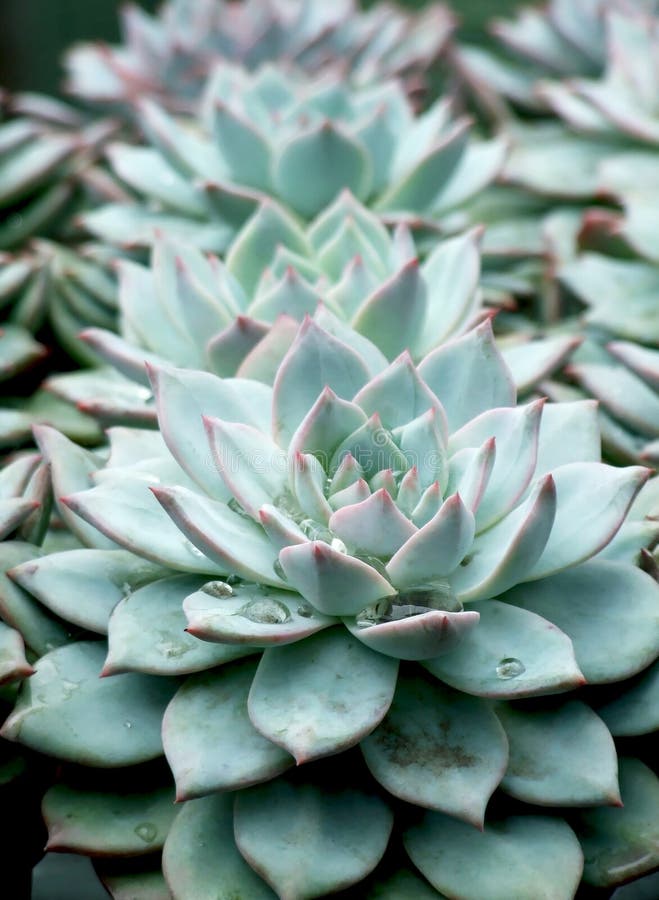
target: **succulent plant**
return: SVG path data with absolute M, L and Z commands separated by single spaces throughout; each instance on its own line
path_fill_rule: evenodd
M 642 16 L 656 11 L 656 0 L 580 0 L 579 4 L 565 0 L 549 0 L 544 7 L 522 7 L 513 20 L 495 19 L 488 29 L 497 41 L 497 46 L 459 46 L 454 52 L 454 61 L 460 74 L 486 111 L 498 118 L 507 118 L 510 114 L 509 104 L 523 112 L 546 113 L 554 108 L 554 89 L 563 98 L 565 86 L 580 78 L 597 78 L 603 75 L 610 59 L 607 43 L 607 27 L 611 17 L 629 20 L 632 15 Z M 578 101 L 565 98 L 564 110 L 568 112 L 573 108 L 575 115 L 581 110 Z M 581 122 L 592 125 L 592 116 L 587 118 L 585 110 Z
M 501 166 L 506 147 L 502 141 L 470 141 L 467 120 L 452 120 L 449 103 L 441 99 L 417 118 L 397 81 L 366 88 L 352 87 L 334 76 L 310 79 L 298 72 L 286 72 L 265 66 L 252 73 L 228 64 L 219 66 L 209 82 L 198 118 L 177 119 L 149 100 L 140 103 L 141 123 L 151 145 L 143 147 L 115 144 L 107 151 L 116 174 L 138 194 L 135 204 L 110 204 L 85 216 L 86 227 L 103 240 L 122 245 L 150 245 L 158 229 L 197 244 L 202 250 L 224 251 L 237 230 L 265 198 L 277 199 L 305 220 L 313 219 L 346 188 L 383 215 L 438 218 L 458 207 L 491 181 Z
M 121 17 L 123 44 L 113 47 L 98 43 L 77 45 L 67 54 L 68 91 L 87 102 L 131 106 L 137 96 L 150 97 L 169 108 L 177 111 L 193 108 L 206 77 L 218 61 L 233 61 L 253 69 L 269 61 L 280 64 L 293 63 L 311 74 L 331 67 L 357 81 L 366 82 L 407 75 L 412 90 L 420 88 L 419 81 L 441 52 L 453 28 L 453 15 L 439 3 L 417 14 L 389 5 L 378 5 L 367 12 L 360 11 L 353 0 L 342 0 L 329 6 L 308 0 L 248 0 L 245 4 L 223 0 L 168 0 L 154 17 L 133 4 L 122 9 Z
M 314 897 L 362 882 L 363 896 L 399 890 L 398 896 L 572 898 L 580 881 L 610 887 L 656 866 L 656 829 L 647 817 L 659 789 L 652 773 L 636 759 L 617 761 L 612 734 L 644 734 L 657 726 L 655 659 L 659 653 L 659 584 L 630 562 L 639 548 L 618 540 L 628 510 L 649 472 L 602 465 L 594 402 L 545 404 L 540 400 L 516 407 L 513 380 L 493 342 L 489 320 L 432 351 L 416 365 L 408 352 L 388 361 L 367 338 L 338 337 L 307 316 L 269 384 L 166 366 L 150 366 L 160 431 L 111 428 L 109 454 L 84 451 L 48 427 L 35 432 L 52 474 L 58 514 L 80 543 L 78 550 L 40 554 L 38 547 L 15 540 L 0 545 L 7 578 L 0 592 L 3 613 L 40 657 L 3 729 L 4 737 L 97 772 L 92 791 L 74 780 L 53 787 L 44 800 L 50 847 L 104 857 L 141 855 L 164 847 L 163 874 L 174 897 L 214 897 L 218 889 L 262 897 Z M 172 788 L 136 789 L 130 767 L 158 758 L 164 749 L 182 806 L 174 819 Z M 114 876 L 165 887 L 150 862 Z M 113 768 L 129 788 L 110 790 L 98 770 Z M 515 802 L 570 810 L 568 822 Z M 617 698 L 579 691 L 618 682 Z M 401 834 L 409 859 L 428 881 L 413 873 L 397 849 Z M 65 637 L 44 637 L 58 623 Z
M 156 238 L 150 269 L 132 261 L 120 262 L 121 336 L 95 327 L 84 331 L 81 337 L 114 368 L 56 376 L 48 380 L 48 389 L 108 424 L 154 424 L 156 412 L 143 362 L 205 369 L 218 375 L 246 377 L 270 383 L 294 338 L 298 322 L 307 314 L 340 339 L 347 332 L 359 347 L 360 335 L 367 337 L 390 362 L 406 348 L 417 361 L 434 348 L 494 313 L 481 307 L 479 233 L 476 229 L 438 243 L 421 264 L 414 241 L 405 225 L 398 225 L 392 236 L 374 214 L 345 192 L 305 229 L 272 201 L 263 204 L 235 237 L 224 262 L 166 236 Z M 545 341 L 519 342 L 504 353 L 520 390 L 525 392 L 562 365 L 578 343 L 570 335 Z

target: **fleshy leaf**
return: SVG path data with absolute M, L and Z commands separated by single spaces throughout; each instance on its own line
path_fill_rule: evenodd
M 460 600 L 464 602 L 495 596 L 527 577 L 529 569 L 540 556 L 550 535 L 556 512 L 556 493 L 552 477 L 548 475 L 540 481 L 528 499 L 505 518 L 476 537 L 469 554 L 451 576 L 451 586 Z
M 250 864 L 275 890 L 279 896 L 306 900 L 340 890 L 360 881 L 375 867 L 385 851 L 392 825 L 392 813 L 378 797 L 352 789 L 326 791 L 312 784 L 292 784 L 281 777 L 276 781 L 241 792 L 236 799 L 234 827 L 235 837 L 240 851 Z
M 655 662 L 652 666 L 638 676 L 631 684 L 625 685 L 621 694 L 597 709 L 598 713 L 614 736 L 631 736 L 649 734 L 659 729 L 659 662 Z
M 131 552 L 144 557 L 159 565 L 179 570 L 212 574 L 225 572 L 186 539 L 151 494 L 144 479 L 124 474 L 120 479 L 116 479 L 89 490 L 63 498 L 65 505 L 90 524 Z
M 281 551 L 279 559 L 288 583 L 297 589 L 314 608 L 327 615 L 355 615 L 365 607 L 394 593 L 393 587 L 376 570 L 366 563 L 333 549 L 323 541 L 313 541 L 286 548 Z
M 475 524 L 473 516 L 463 503 L 459 495 L 455 494 L 446 500 L 436 515 L 424 526 L 411 536 L 403 546 L 396 552 L 387 565 L 387 572 L 393 584 L 400 589 L 447 576 L 453 571 L 465 556 L 473 541 Z
M 5 623 L 0 621 L 0 686 L 31 675 L 33 671 L 25 656 L 25 648 L 23 640 L 18 631 L 9 627 Z
M 642 875 L 656 868 L 659 863 L 659 828 L 656 812 L 659 801 L 659 782 L 655 774 L 638 759 L 622 758 L 620 762 L 620 784 L 623 808 L 599 808 L 581 813 L 579 825 L 575 826 L 580 838 L 585 858 L 584 881 L 588 884 L 600 887 L 609 887 Z
M 349 506 L 345 506 L 333 513 L 329 521 L 330 530 L 338 536 L 359 555 L 368 555 L 384 557 L 392 556 L 418 531 L 408 518 L 402 514 L 391 498 L 390 494 L 383 488 L 377 491 L 362 502 Z
M 478 416 L 452 435 L 449 442 L 449 455 L 451 456 L 468 448 L 480 447 L 493 437 L 496 448 L 493 465 L 476 513 L 477 533 L 482 531 L 497 522 L 517 504 L 530 483 L 536 467 L 539 433 L 544 401 L 538 400 L 523 406 L 488 410 Z
M 345 344 L 332 336 L 307 317 L 302 325 L 294 342 L 278 370 L 274 385 L 273 404 L 273 434 L 276 439 L 288 443 L 298 427 L 324 389 L 329 386 L 340 398 L 351 399 L 368 379 L 369 373 L 359 356 Z
M 553 471 L 557 500 L 556 516 L 549 539 L 540 557 L 532 566 L 525 578 L 530 579 L 543 578 L 592 557 L 611 540 L 623 522 L 634 498 L 649 476 L 649 470 L 639 467 L 618 468 L 597 463 L 568 463 Z
M 257 428 L 237 422 L 229 422 L 214 418 L 203 417 L 214 461 L 229 491 L 246 511 L 256 519 L 260 506 L 273 501 L 283 493 L 286 485 L 286 454 L 265 434 Z
M 298 643 L 266 650 L 261 659 L 249 696 L 249 715 L 256 728 L 265 736 L 291 753 L 298 764 L 339 752 L 357 744 L 381 721 L 390 705 L 395 689 L 398 666 L 396 661 L 371 651 L 340 629 L 333 629 Z
M 554 818 L 526 815 L 490 822 L 482 832 L 465 823 L 436 812 L 427 812 L 420 823 L 412 827 L 405 837 L 405 847 L 412 860 L 436 889 L 451 897 L 486 898 L 494 900 L 564 900 L 574 896 L 580 881 L 583 865 L 583 855 L 575 834 L 564 821 Z
M 282 147 L 273 174 L 274 185 L 284 200 L 297 212 L 307 218 L 311 218 L 327 206 L 336 196 L 342 188 L 347 188 L 360 199 L 366 197 L 370 190 L 372 175 L 370 160 L 362 144 L 342 132 L 329 120 L 318 127 L 299 134 Z
M 505 733 L 485 700 L 462 695 L 429 680 L 417 677 L 400 677 L 391 709 L 377 729 L 361 743 L 361 747 L 368 766 L 375 778 L 391 793 L 409 803 L 447 813 L 482 829 L 486 805 L 490 796 L 499 783 L 506 769 L 508 750 Z
M 478 612 L 450 612 L 438 609 L 429 609 L 425 611 L 416 610 L 413 614 L 389 621 L 364 624 L 360 619 L 345 619 L 344 623 L 353 635 L 368 647 L 380 653 L 402 660 L 426 660 L 448 652 L 460 643 L 464 634 L 477 626 L 479 618 Z
M 181 532 L 221 571 L 232 572 L 249 579 L 277 586 L 282 586 L 281 580 L 273 569 L 277 554 L 260 527 L 250 519 L 235 512 L 227 505 L 193 492 L 185 488 L 174 487 L 170 488 L 152 488 L 154 495 Z
M 441 401 L 446 413 L 451 434 L 483 412 L 494 408 L 515 406 L 516 393 L 512 378 L 494 341 L 491 322 L 487 320 L 463 336 L 450 341 L 428 355 L 419 366 L 419 373 L 428 386 Z
M 166 756 L 175 778 L 178 802 L 218 791 L 238 790 L 275 777 L 294 764 L 292 757 L 278 746 L 265 738 L 256 730 L 247 713 L 247 700 L 257 663 L 250 659 L 198 674 L 188 679 L 175 695 L 167 709 L 163 721 L 163 742 Z
M 510 761 L 501 786 L 509 794 L 528 803 L 557 806 L 620 805 L 617 777 L 617 757 L 614 743 L 604 722 L 584 703 L 572 701 L 553 709 L 528 711 L 508 704 L 499 704 L 495 709 L 508 737 L 510 752 Z
M 134 587 L 157 576 L 161 570 L 141 558 L 122 550 L 107 550 L 81 549 L 49 554 L 20 564 L 11 570 L 11 579 L 28 591 L 53 612 L 66 620 L 86 629 L 103 634 L 107 633 L 109 617 L 116 604 Z
M 52 756 L 81 765 L 109 768 L 132 765 L 156 758 L 162 754 L 160 728 L 163 712 L 178 684 L 172 679 L 133 674 L 120 675 L 107 679 L 98 679 L 105 655 L 105 644 L 101 642 L 77 642 L 48 653 L 36 662 L 34 675 L 20 692 L 16 707 L 3 726 L 2 736 Z
M 290 643 L 303 639 L 335 623 L 335 620 L 316 611 L 303 602 L 298 594 L 246 582 L 230 586 L 220 581 L 215 581 L 185 598 L 183 609 L 187 618 L 189 632 L 202 640 L 217 642 L 223 645 L 246 645 L 251 648 Z
M 517 586 L 502 596 L 506 602 L 545 617 L 558 626 L 571 639 L 579 666 L 589 683 L 608 683 L 630 677 L 651 663 L 657 656 L 659 645 L 659 618 L 657 614 L 659 586 L 649 575 L 630 565 L 612 561 L 594 560 L 574 568 L 540 580 Z M 621 631 L 625 636 L 625 641 L 620 640 Z
M 494 600 L 483 600 L 469 605 L 469 609 L 480 613 L 480 624 L 465 635 L 461 644 L 450 653 L 433 660 L 425 660 L 424 665 L 433 675 L 457 689 L 479 696 L 509 698 L 526 697 L 559 692 L 583 685 L 584 679 L 578 667 L 569 638 L 549 622 L 539 616 Z
M 202 417 L 215 417 L 228 421 L 244 422 L 268 433 L 272 390 L 260 383 L 238 379 L 220 379 L 210 373 L 162 368 L 150 370 L 162 434 L 172 454 L 183 468 L 211 497 L 227 498 L 227 491 L 209 455 Z
M 405 265 L 387 281 L 375 290 L 359 309 L 352 322 L 352 326 L 356 331 L 372 340 L 388 359 L 393 359 L 406 350 L 415 346 L 425 318 L 427 305 L 426 286 L 420 276 L 418 260 L 414 259 Z
M 108 793 L 77 789 L 61 783 L 49 789 L 43 799 L 42 811 L 48 831 L 47 851 L 72 852 L 95 856 L 136 856 L 160 850 L 176 813 L 172 788 L 162 788 L 146 793 Z
M 108 654 L 103 671 L 104 675 L 133 671 L 156 675 L 179 675 L 203 670 L 239 657 L 250 651 L 239 647 L 231 647 L 200 641 L 186 632 L 186 620 L 183 609 L 183 599 L 203 585 L 204 577 L 181 575 L 161 579 L 138 589 L 122 598 L 113 611 L 109 621 Z
M 249 898 L 253 900 L 275 900 L 275 895 L 245 861 L 236 847 L 233 832 L 233 795 L 216 793 L 208 797 L 190 800 L 182 805 L 171 827 L 163 852 L 163 869 L 169 888 L 175 898 L 193 897 L 197 900 L 217 900 L 219 884 L 225 895 Z

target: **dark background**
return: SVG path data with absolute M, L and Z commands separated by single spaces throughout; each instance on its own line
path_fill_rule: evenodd
M 15 90 L 38 90 L 56 94 L 63 79 L 59 61 L 63 51 L 75 41 L 101 39 L 115 42 L 118 38 L 117 11 L 122 4 L 118 0 L 0 0 L 0 84 Z M 452 6 L 470 32 L 493 16 L 508 14 L 518 4 L 518 0 L 453 0 Z M 140 0 L 140 6 L 153 11 L 159 4 L 158 0 Z M 411 7 L 424 5 L 424 0 L 399 0 L 400 5 Z M 364 6 L 372 5 L 375 0 L 365 0 Z

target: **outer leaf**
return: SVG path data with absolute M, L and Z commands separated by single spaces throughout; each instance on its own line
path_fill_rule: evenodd
M 113 609 L 125 594 L 140 584 L 157 576 L 163 571 L 138 557 L 121 550 L 105 550 L 83 549 L 53 553 L 22 563 L 10 570 L 12 580 L 38 598 L 40 602 L 67 621 L 89 630 L 103 634 L 107 633 L 109 617 Z
M 286 485 L 286 454 L 265 434 L 257 428 L 237 422 L 228 422 L 215 418 L 204 417 L 204 423 L 214 461 L 229 491 L 246 511 L 256 518 L 260 507 L 275 500 L 284 492 Z
M 183 599 L 203 585 L 204 577 L 183 575 L 159 579 L 129 594 L 120 601 L 112 613 L 109 623 L 108 654 L 102 674 L 109 675 L 131 671 L 157 675 L 181 675 L 206 669 L 245 655 L 244 648 L 212 644 L 198 640 L 185 630 L 186 620 L 183 609 Z
M 7 626 L 4 622 L 0 622 L 0 685 L 31 675 L 34 671 L 25 658 L 25 649 L 22 637 L 17 631 Z
M 118 794 L 76 789 L 59 783 L 44 795 L 42 810 L 48 830 L 47 850 L 66 851 L 96 856 L 135 856 L 156 851 L 162 847 L 175 814 L 173 793 L 169 787 L 146 793 Z
M 209 572 L 213 568 L 238 574 L 247 579 L 282 587 L 282 581 L 274 572 L 276 553 L 263 532 L 252 520 L 232 511 L 226 504 L 209 499 L 184 488 L 172 487 L 152 490 L 156 498 L 179 529 L 216 566 L 209 565 Z
M 479 626 L 466 634 L 461 644 L 448 655 L 424 662 L 424 666 L 434 675 L 459 690 L 482 696 L 514 698 L 560 692 L 584 684 L 584 679 L 577 665 L 569 638 L 543 618 L 494 600 L 487 600 L 470 604 L 470 609 L 481 613 Z
M 502 788 L 513 796 L 528 803 L 557 806 L 620 805 L 617 777 L 617 757 L 614 743 L 604 723 L 589 707 L 579 701 L 572 701 L 554 709 L 529 711 L 506 704 L 497 705 L 496 711 L 508 737 L 510 748 L 510 759 L 508 769 L 502 782 Z
M 105 644 L 100 642 L 78 642 L 53 651 L 40 659 L 35 666 L 35 673 L 20 694 L 16 707 L 2 728 L 2 736 L 61 759 L 88 766 L 112 767 L 132 765 L 155 758 L 162 753 L 160 726 L 162 714 L 178 684 L 171 679 L 129 674 L 107 679 L 98 679 L 105 654 Z
M 620 527 L 635 496 L 649 477 L 649 470 L 639 467 L 618 468 L 595 463 L 568 463 L 553 471 L 557 500 L 556 516 L 552 530 L 544 550 L 525 578 L 530 579 L 542 578 L 592 557 L 611 540 Z
M 564 900 L 573 897 L 579 883 L 583 866 L 583 856 L 575 835 L 565 822 L 559 819 L 536 816 L 517 816 L 490 823 L 482 833 L 467 824 L 437 813 L 430 812 L 406 834 L 405 846 L 414 863 L 435 887 L 449 896 L 489 900 Z
M 656 663 L 634 680 L 619 696 L 598 708 L 598 713 L 614 736 L 624 736 L 649 734 L 659 729 L 659 662 Z
M 275 900 L 275 895 L 244 860 L 235 845 L 233 834 L 233 796 L 224 794 L 215 794 L 209 797 L 187 801 L 181 808 L 171 827 L 163 853 L 163 870 L 174 900 L 187 900 L 193 896 L 196 900 L 218 900 L 218 884 L 226 896 L 248 897 L 252 900 Z
M 351 789 L 327 791 L 310 784 L 290 784 L 283 778 L 271 783 L 241 792 L 236 799 L 234 831 L 239 849 L 250 864 L 276 891 L 282 900 L 305 900 L 342 889 L 360 881 L 373 869 L 384 853 L 392 826 L 392 814 L 379 798 Z
M 247 714 L 247 698 L 257 665 L 254 660 L 246 660 L 189 678 L 176 694 L 167 709 L 163 722 L 163 742 L 166 756 L 176 781 L 178 802 L 218 791 L 237 790 L 275 777 L 293 765 L 293 757 L 258 733 Z
M 227 498 L 227 492 L 208 451 L 202 416 L 215 417 L 229 421 L 245 422 L 267 432 L 272 391 L 264 385 L 239 379 L 220 379 L 208 373 L 163 368 L 150 370 L 158 412 L 160 428 L 169 449 L 185 471 L 212 497 Z
M 156 564 L 181 571 L 198 572 L 212 574 L 225 572 L 186 539 L 168 517 L 151 494 L 143 478 L 125 474 L 119 479 L 115 479 L 90 490 L 63 498 L 65 505 L 104 534 L 119 542 L 129 551 L 151 560 Z
M 482 828 L 487 801 L 504 774 L 508 758 L 508 748 L 505 734 L 486 701 L 461 695 L 419 676 L 399 678 L 395 697 L 389 713 L 375 731 L 361 743 L 361 747 L 368 766 L 374 776 L 389 792 L 414 805 L 442 811 Z
M 332 629 L 298 643 L 266 650 L 259 665 L 249 697 L 249 715 L 256 728 L 272 741 L 288 750 L 295 758 L 298 765 L 313 759 L 342 751 L 356 744 L 378 724 L 386 713 L 393 697 L 398 667 L 393 659 L 374 653 L 340 629 Z
M 31 544 L 15 541 L 5 541 L 0 544 L 0 613 L 4 622 L 20 633 L 27 646 L 40 656 L 57 647 L 66 644 L 71 638 L 70 632 L 64 623 L 50 614 L 28 594 L 8 578 L 5 571 L 40 555 L 42 551 Z
M 659 828 L 656 811 L 659 801 L 659 782 L 653 772 L 637 759 L 620 759 L 620 785 L 624 807 L 616 809 L 600 808 L 582 813 L 577 831 L 580 837 L 585 858 L 584 881 L 589 884 L 601 887 L 609 887 L 642 875 L 656 868 L 659 863 Z
M 571 639 L 579 666 L 590 683 L 614 682 L 632 676 L 654 661 L 659 651 L 659 586 L 649 575 L 625 563 L 595 560 L 575 568 L 538 581 L 516 587 L 503 596 L 506 602 L 546 617 L 553 622 Z

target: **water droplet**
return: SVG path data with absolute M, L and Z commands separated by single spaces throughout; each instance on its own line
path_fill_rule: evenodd
M 408 604 L 426 607 L 430 609 L 452 612 L 458 612 L 463 611 L 464 607 L 453 591 L 449 582 L 444 579 L 416 585 L 411 589 L 401 592 L 396 602 L 402 605 Z
M 275 573 L 278 577 L 284 581 L 288 580 L 281 563 L 277 558 L 273 564 L 273 569 Z
M 228 501 L 227 505 L 233 512 L 243 517 L 251 520 L 251 516 L 247 513 L 243 506 L 240 504 L 236 498 L 232 498 Z
M 271 598 L 266 599 L 256 599 L 252 600 L 239 609 L 235 614 L 259 624 L 283 624 L 291 620 L 291 615 L 289 609 L 281 602 Z
M 123 723 L 125 728 L 130 729 L 133 727 L 133 723 L 130 721 L 126 721 Z
M 156 643 L 156 649 L 163 654 L 166 658 L 173 659 L 179 658 L 189 651 L 192 648 L 180 643 L 166 640 Z
M 297 614 L 305 618 L 310 618 L 313 614 L 313 608 L 309 604 L 303 603 L 298 606 L 297 610 Z
M 233 596 L 234 592 L 230 584 L 225 581 L 217 580 L 206 582 L 199 590 L 215 598 L 228 598 Z
M 505 680 L 517 677 L 526 671 L 524 664 L 517 658 L 508 657 L 501 659 L 496 668 L 496 673 L 498 678 Z
M 146 843 L 152 843 L 158 834 L 158 828 L 153 823 L 146 822 L 147 823 L 142 823 L 136 826 L 134 830 L 137 835 Z
M 341 539 L 337 538 L 333 538 L 331 542 L 331 548 L 337 552 L 344 554 L 347 554 L 347 548 L 345 544 Z
M 128 582 L 124 582 L 121 587 L 121 591 L 124 599 L 127 599 L 132 593 L 132 587 Z

